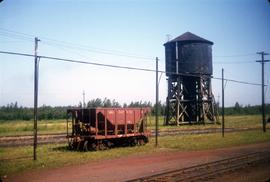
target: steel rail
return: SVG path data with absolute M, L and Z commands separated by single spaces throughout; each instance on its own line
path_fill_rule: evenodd
M 217 133 L 221 132 L 221 128 L 210 128 L 208 129 L 197 130 L 195 129 L 190 130 L 188 129 L 182 130 L 184 129 L 163 130 L 159 131 L 158 134 L 159 137 L 172 136 L 189 135 L 206 134 Z M 33 136 L 31 135 L 15 135 L 11 136 L 0 136 L 0 147 L 21 146 L 31 145 L 32 143 Z M 38 137 L 39 144 L 60 143 L 66 143 L 66 134 L 64 133 L 56 133 L 52 134 L 39 134 Z M 261 128 L 248 128 L 240 129 L 226 128 L 226 132 L 228 133 L 235 132 L 252 131 L 260 129 Z M 155 131 L 151 129 L 151 136 L 154 136 Z
M 217 177 L 215 176 L 220 175 L 233 171 L 238 170 L 252 164 L 255 164 L 264 161 L 268 161 L 270 158 L 269 154 L 264 153 L 260 152 L 255 152 L 253 153 L 249 153 L 224 159 L 203 164 L 193 166 L 176 170 L 166 172 L 136 179 L 129 180 L 129 182 L 146 181 L 152 181 L 150 182 L 159 181 L 200 181 L 205 180 L 211 178 L 211 179 Z

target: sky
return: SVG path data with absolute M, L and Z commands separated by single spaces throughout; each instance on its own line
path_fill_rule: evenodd
M 172 39 L 188 31 L 213 42 L 212 52 L 213 56 L 213 77 L 221 77 L 221 69 L 224 68 L 225 78 L 254 83 L 261 83 L 261 65 L 254 61 L 262 58 L 255 52 L 262 51 L 270 53 L 270 3 L 266 0 L 199 0 L 195 1 L 187 0 L 151 0 L 147 1 L 137 0 L 53 0 L 3 0 L 0 4 L 0 51 L 8 51 L 34 54 L 34 36 L 41 40 L 38 44 L 38 55 L 58 57 L 107 64 L 151 69 L 155 69 L 155 57 L 159 58 L 159 70 L 165 70 L 165 52 L 163 44 L 168 40 L 168 36 Z M 75 105 L 82 101 L 82 93 L 85 92 L 86 100 L 97 98 L 104 98 L 115 99 L 122 104 L 134 101 L 148 101 L 155 102 L 155 73 L 70 63 L 41 59 L 39 67 L 39 105 Z M 0 106 L 17 101 L 19 105 L 33 107 L 33 80 L 34 58 L 28 57 L 0 54 Z M 225 91 L 225 106 L 232 106 L 237 102 L 243 105 L 257 105 L 261 103 L 261 87 L 230 82 L 226 82 Z M 167 93 L 166 75 L 160 74 L 160 80 L 159 89 L 161 102 L 165 102 Z M 221 80 L 212 79 L 213 93 L 217 101 L 221 101 Z M 265 84 L 270 85 L 270 63 L 266 63 L 265 68 Z M 270 89 L 268 85 L 265 89 L 266 103 L 270 103 Z M 270 55 L 264 58 L 270 59 Z

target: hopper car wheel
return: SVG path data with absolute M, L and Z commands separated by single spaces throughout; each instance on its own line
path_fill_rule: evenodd
M 112 148 L 113 147 L 113 143 L 109 141 L 107 141 L 107 146 L 108 148 Z
M 78 142 L 74 140 L 72 140 L 69 142 L 69 146 L 71 150 L 76 150 L 78 145 Z
M 98 149 L 98 145 L 97 144 L 93 142 L 91 145 L 91 148 L 95 151 L 99 150 Z
M 72 150 L 73 148 L 73 142 L 72 141 L 68 141 L 68 150 Z
M 79 151 L 83 149 L 84 141 L 79 141 L 77 145 L 77 146 L 76 150 Z
M 143 138 L 145 144 L 149 142 L 148 138 L 146 137 Z
M 144 145 L 145 143 L 146 142 L 142 139 L 139 139 L 138 142 L 139 145 Z
M 99 146 L 99 150 L 107 150 L 108 148 L 107 144 L 103 141 L 100 141 L 98 145 Z
M 138 140 L 138 145 L 146 145 L 144 144 L 148 143 L 148 138 L 144 137 L 140 138 Z
M 131 145 L 134 146 L 135 146 L 139 143 L 138 142 L 137 138 L 134 138 Z
M 88 142 L 89 144 L 88 140 L 85 140 L 84 142 L 83 151 L 87 152 L 88 150 L 89 152 L 90 147 L 89 149 L 89 145 Z

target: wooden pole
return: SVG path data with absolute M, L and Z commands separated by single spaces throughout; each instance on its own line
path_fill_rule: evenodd
M 40 41 L 36 36 L 35 38 L 35 55 L 34 60 L 35 58 L 34 69 L 34 136 L 33 153 L 33 160 L 36 160 L 37 158 L 36 152 L 37 146 L 37 123 L 38 115 L 37 111 L 38 103 L 38 86 L 39 64 L 39 59 L 37 55 L 38 43 L 38 41 Z

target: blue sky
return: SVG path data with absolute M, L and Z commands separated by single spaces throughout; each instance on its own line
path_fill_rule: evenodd
M 101 63 L 155 69 L 155 56 L 160 58 L 160 69 L 165 70 L 164 49 L 163 44 L 167 41 L 166 34 L 174 38 L 188 31 L 214 42 L 213 49 L 214 77 L 221 77 L 221 69 L 225 68 L 225 78 L 247 81 L 257 83 L 261 83 L 261 65 L 254 61 L 261 58 L 255 52 L 260 51 L 270 52 L 270 3 L 266 0 L 223 0 L 204 0 L 192 1 L 188 0 L 170 1 L 153 0 L 147 1 L 124 0 L 78 1 L 50 0 L 44 1 L 24 0 L 4 0 L 0 5 L 0 50 L 29 53 L 33 53 L 34 36 L 40 37 L 38 53 L 44 55 L 82 60 Z M 122 103 L 140 100 L 146 100 L 155 101 L 155 73 L 143 72 L 69 63 L 52 62 L 44 59 L 40 64 L 40 86 L 39 105 L 73 105 L 82 100 L 82 93 L 85 89 L 87 100 L 97 97 L 115 99 Z M 33 106 L 33 59 L 0 54 L 0 106 L 8 103 L 17 101 L 20 105 Z M 226 106 L 233 105 L 237 101 L 241 104 L 261 104 L 261 87 L 228 82 L 225 91 L 225 102 Z M 167 93 L 167 85 L 165 75 L 162 75 L 160 85 L 160 99 L 164 103 Z M 221 82 L 213 79 L 213 91 L 217 100 L 221 93 Z M 265 67 L 265 78 L 266 84 L 270 84 L 270 62 Z M 154 59 L 135 59 L 130 57 L 116 56 L 116 54 L 134 55 Z M 266 102 L 270 103 L 270 88 L 266 87 Z

